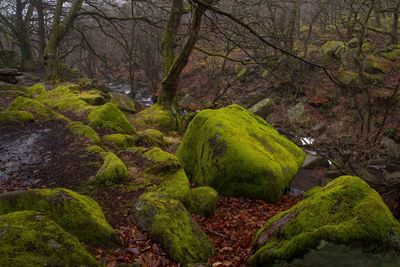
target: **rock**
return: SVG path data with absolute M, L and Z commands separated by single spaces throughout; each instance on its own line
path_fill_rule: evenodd
M 154 129 L 146 129 L 146 130 L 139 132 L 138 131 L 139 139 L 139 143 L 145 146 L 152 147 L 154 146 L 159 147 L 163 147 L 165 144 L 164 137 L 162 133 L 162 132 L 159 131 Z
M 346 50 L 345 44 L 341 41 L 327 41 L 321 48 L 321 49 L 323 53 L 328 55 L 333 58 L 337 59 L 341 59 L 341 58 Z
M 33 85 L 27 88 L 25 92 L 29 97 L 36 97 L 42 93 L 46 91 L 45 85 L 41 83 L 40 83 Z
M 359 45 L 359 39 L 357 38 L 352 38 L 347 44 L 348 47 L 351 48 L 357 48 Z
M 311 155 L 307 154 L 304 162 L 302 168 L 308 169 L 321 168 L 329 168 L 330 165 L 328 160 L 325 158 L 318 156 Z
M 19 211 L 0 216 L 0 266 L 102 266 L 96 262 L 95 258 L 87 252 L 84 246 L 80 244 L 77 238 L 65 231 L 56 223 L 45 216 L 33 211 Z
M 303 123 L 307 120 L 305 108 L 303 103 L 298 103 L 287 111 L 287 116 L 290 123 L 295 123 L 299 124 Z
M 389 69 L 389 65 L 386 59 L 372 55 L 368 55 L 365 61 L 364 62 L 364 71 L 369 74 L 384 74 L 388 73 Z
M 97 90 L 91 89 L 93 90 L 86 90 L 81 92 L 78 96 L 80 99 L 91 105 L 96 106 L 102 105 L 106 103 L 107 101 L 101 92 Z
M 322 123 L 319 123 L 313 127 L 312 126 L 312 131 L 316 133 L 318 135 L 320 135 L 327 130 L 327 126 L 325 122 L 320 122 Z
M 190 94 L 186 94 L 179 102 L 179 107 L 186 110 L 196 110 L 201 109 L 200 106 L 199 102 L 192 96 Z
M 100 137 L 95 130 L 89 126 L 83 124 L 83 123 L 75 121 L 76 122 L 73 122 L 69 123 L 68 128 L 69 129 L 74 133 L 81 136 L 86 138 L 90 140 L 93 144 L 101 144 Z
M 120 109 L 123 111 L 131 113 L 136 113 L 136 107 L 135 103 L 130 97 L 125 94 L 116 92 L 110 92 L 111 99 L 111 103 L 115 104 Z
M 138 139 L 138 137 L 136 136 L 124 134 L 112 134 L 110 135 L 106 135 L 102 137 L 102 142 L 110 144 L 118 149 L 125 149 L 135 145 L 137 143 Z
M 319 250 L 328 243 L 345 246 L 349 249 L 341 250 L 341 258 L 356 261 L 352 256 L 355 249 L 359 249 L 361 253 L 356 258 L 362 260 L 392 252 L 395 254 L 399 252 L 400 224 L 393 216 L 377 192 L 371 189 L 368 184 L 358 177 L 343 176 L 334 180 L 324 187 L 312 189 L 306 193 L 306 198 L 290 209 L 273 217 L 257 232 L 254 244 L 255 253 L 250 257 L 248 262 L 250 266 L 268 266 L 278 262 L 287 262 L 297 259 L 312 257 L 312 260 L 321 260 L 320 264 L 311 266 L 336 266 L 331 257 L 321 258 L 317 254 L 308 252 L 314 250 Z M 395 266 L 400 264 L 400 259 L 397 255 Z M 365 266 L 359 264 L 355 266 Z
M 137 125 L 144 128 L 155 128 L 163 132 L 177 131 L 179 127 L 176 116 L 171 111 L 164 107 L 158 104 L 156 104 L 148 108 L 135 115 L 132 120 L 133 125 Z
M 77 193 L 70 190 L 61 189 L 38 189 L 5 193 L 0 194 L 0 214 L 5 214 L 11 212 L 25 210 L 31 210 L 43 213 L 62 227 L 68 232 L 74 235 L 81 241 L 92 244 L 105 244 L 115 241 L 115 232 L 105 219 L 103 212 L 100 206 L 91 198 Z
M 125 134 L 134 134 L 135 132 L 134 128 L 131 125 L 123 113 L 113 104 L 109 103 L 101 106 L 96 107 L 89 113 L 88 118 L 91 124 L 91 125 Z
M 26 111 L 32 113 L 36 119 L 47 119 L 56 118 L 60 116 L 41 103 L 33 99 L 20 96 L 19 96 L 9 105 L 8 110 L 11 111 Z
M 171 259 L 179 262 L 185 266 L 190 263 L 206 262 L 208 258 L 212 256 L 214 250 L 212 242 L 201 230 L 197 224 L 192 218 L 189 212 L 186 210 L 181 202 L 167 195 L 159 193 L 152 192 L 142 194 L 136 201 L 131 211 L 131 217 L 135 224 L 142 230 L 147 232 L 151 239 L 161 244 L 161 245 Z
M 189 181 L 185 173 L 176 156 L 164 151 L 158 147 L 154 147 L 143 154 L 148 161 L 145 168 L 145 174 L 148 184 L 147 191 L 158 192 L 164 194 L 181 201 L 185 201 L 190 189 Z
M 203 216 L 204 217 L 210 217 L 213 215 L 216 208 L 218 197 L 218 193 L 213 188 L 206 186 L 198 187 L 190 190 L 188 197 L 187 206 L 191 213 Z
M 269 115 L 274 112 L 275 108 L 275 104 L 273 100 L 274 99 L 268 98 L 265 99 L 260 101 L 250 108 L 249 111 L 252 112 L 257 115 L 264 119 Z
M 118 156 L 111 152 L 105 152 L 100 154 L 103 157 L 104 161 L 102 166 L 99 170 L 96 175 L 96 180 L 101 183 L 107 185 L 112 185 L 116 183 L 119 183 L 128 178 L 128 170 L 126 166 Z
M 389 173 L 385 175 L 385 180 L 388 182 L 400 181 L 400 171 L 395 172 Z
M 396 61 L 400 56 L 400 47 L 395 45 L 396 46 L 390 46 L 386 47 L 380 51 L 379 55 L 383 57 L 388 60 L 392 61 Z
M 18 124 L 28 122 L 34 121 L 34 118 L 32 113 L 25 111 L 9 111 L 5 110 L 7 111 L 0 111 L 0 125 Z
M 326 177 L 332 179 L 342 176 L 344 174 L 339 170 L 328 170 L 326 173 Z
M 302 150 L 279 133 L 269 124 L 259 117 L 237 105 L 233 105 L 217 110 L 202 110 L 191 122 L 185 134 L 178 150 L 177 155 L 189 178 L 200 185 L 207 185 L 215 189 L 220 193 L 227 196 L 240 196 L 264 199 L 271 202 L 276 201 L 290 184 L 293 178 L 304 161 L 305 155 Z
M 386 137 L 384 137 L 381 142 L 381 145 L 386 149 L 386 153 L 389 158 L 396 159 L 400 159 L 400 144 L 396 143 L 393 139 Z

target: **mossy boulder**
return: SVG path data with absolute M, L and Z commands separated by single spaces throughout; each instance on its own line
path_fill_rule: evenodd
M 164 151 L 158 147 L 154 147 L 144 153 L 144 157 L 149 161 L 145 169 L 145 175 L 149 184 L 148 189 L 150 191 L 154 191 L 162 193 L 170 196 L 173 198 L 183 201 L 185 200 L 190 188 L 188 179 L 185 173 L 176 156 Z
M 269 124 L 264 120 L 238 105 L 232 105 L 218 110 L 205 110 L 197 114 L 190 124 L 179 147 L 177 155 L 189 178 L 200 185 L 207 185 L 215 189 L 220 193 L 227 196 L 239 196 L 264 199 L 271 202 L 277 201 L 287 188 L 303 163 L 305 158 L 305 153 L 293 143 L 280 134 Z
M 43 213 L 57 223 L 67 231 L 75 236 L 81 241 L 92 244 L 103 244 L 115 240 L 114 231 L 105 218 L 101 207 L 91 198 L 66 189 L 38 189 L 5 193 L 0 194 L 0 214 L 5 214 L 11 212 L 25 210 L 31 210 Z
M 257 232 L 254 244 L 255 253 L 249 259 L 249 265 L 254 266 L 269 266 L 278 261 L 289 261 L 306 256 L 309 251 L 321 249 L 327 243 L 347 246 L 351 248 L 359 248 L 372 254 L 393 250 L 398 252 L 400 247 L 400 224 L 393 216 L 377 192 L 371 189 L 365 181 L 358 177 L 342 176 L 334 180 L 322 188 L 313 189 L 307 193 L 305 199 L 290 209 L 273 217 Z M 333 266 L 327 257 L 328 262 L 322 263 L 318 266 Z M 343 258 L 349 258 L 352 254 L 343 253 Z M 371 266 L 360 264 L 356 266 Z M 400 263 L 399 259 L 396 264 Z
M 91 105 L 96 106 L 102 105 L 106 103 L 107 101 L 102 92 L 94 89 L 90 90 L 86 90 L 79 93 L 78 96 L 80 99 Z
M 33 85 L 27 88 L 25 92 L 29 97 L 33 97 L 37 96 L 45 91 L 46 91 L 45 85 L 41 83 L 39 83 L 34 85 Z
M 78 122 L 71 122 L 70 124 L 69 122 L 68 128 L 74 133 L 88 139 L 94 144 L 101 144 L 100 137 L 94 129 L 89 126 L 82 124 L 84 123 Z
M 51 90 L 45 91 L 38 95 L 35 99 L 44 104 L 47 105 L 56 110 L 64 112 L 72 112 L 76 114 L 83 114 L 91 110 L 93 107 L 81 99 L 78 95 L 80 91 L 77 89 L 76 85 L 70 84 L 68 85 L 60 85 L 55 88 Z
M 209 217 L 213 215 L 217 205 L 218 195 L 217 191 L 212 188 L 207 186 L 198 187 L 191 190 L 188 196 L 187 205 L 191 213 L 200 215 L 205 217 Z
M 389 46 L 382 49 L 379 54 L 381 56 L 388 60 L 392 61 L 396 61 L 399 57 L 400 59 L 400 46 L 394 45 L 390 46 Z
M 8 110 L 11 111 L 27 111 L 31 113 L 35 116 L 36 119 L 50 119 L 59 117 L 59 115 L 58 114 L 54 112 L 43 104 L 33 99 L 20 96 L 19 96 L 9 105 Z
M 112 134 L 110 135 L 106 135 L 102 137 L 102 141 L 105 143 L 112 144 L 110 145 L 114 146 L 119 149 L 125 149 L 135 145 L 138 139 L 138 137 L 136 136 L 124 134 Z
M 6 124 L 5 125 L 11 124 L 15 124 L 29 122 L 34 121 L 34 118 L 32 113 L 25 111 L 11 111 L 5 110 L 7 111 L 0 111 L 0 125 Z
M 166 143 L 164 140 L 164 138 L 163 133 L 155 129 L 148 129 L 138 132 L 139 137 L 139 141 L 140 143 L 150 147 L 154 146 L 161 147 L 165 145 Z
M 334 41 L 327 41 L 323 46 L 322 44 L 321 50 L 324 54 L 328 55 L 333 58 L 337 59 L 341 59 L 346 50 L 346 48 L 345 44 L 341 41 L 337 41 L 333 40 Z
M 114 92 L 110 92 L 111 101 L 110 102 L 116 105 L 120 110 L 131 113 L 136 113 L 136 106 L 134 101 L 127 95 L 122 93 Z
M 137 226 L 148 233 L 151 239 L 161 244 L 161 245 L 171 259 L 179 262 L 185 266 L 190 263 L 206 262 L 208 258 L 212 256 L 214 250 L 212 242 L 201 230 L 197 224 L 192 218 L 190 214 L 185 208 L 181 202 L 164 194 L 153 192 L 149 192 L 141 195 L 136 201 L 131 211 L 131 217 Z
M 13 266 L 17 267 L 34 266 L 101 266 L 96 261 L 94 257 L 87 252 L 84 246 L 79 243 L 78 239 L 62 229 L 59 225 L 42 214 L 32 211 L 19 211 L 0 216 L 0 266 Z
M 110 130 L 120 133 L 127 134 L 134 134 L 135 130 L 128 121 L 124 114 L 118 109 L 118 107 L 110 103 L 108 103 L 101 106 L 96 107 L 89 113 L 88 118 L 91 124 L 91 125 Z
M 250 112 L 252 112 L 257 115 L 264 119 L 269 115 L 274 112 L 275 108 L 275 104 L 272 98 L 266 98 L 258 102 L 249 109 Z
M 384 60 L 384 58 L 372 55 L 369 55 L 364 62 L 364 72 L 368 73 L 369 74 L 384 74 L 388 73 L 390 65 L 389 64 L 385 58 Z
M 161 131 L 166 132 L 173 131 L 177 131 L 179 127 L 179 119 L 176 113 L 176 117 L 171 110 L 158 104 L 156 104 L 148 108 L 133 116 L 132 120 L 133 124 L 138 126 L 142 128 L 155 128 Z
M 126 166 L 122 160 L 118 156 L 111 152 L 105 152 L 100 154 L 103 157 L 104 161 L 102 166 L 99 170 L 96 175 L 96 180 L 101 183 L 106 185 L 110 185 L 124 181 L 128 176 L 128 170 Z

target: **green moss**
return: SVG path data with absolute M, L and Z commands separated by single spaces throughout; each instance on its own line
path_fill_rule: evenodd
M 364 71 L 369 74 L 384 74 L 388 72 L 389 70 L 389 65 L 387 61 L 383 58 L 372 55 L 368 55 L 365 61 L 364 62 Z
M 91 106 L 84 101 L 79 98 L 78 93 L 73 91 L 75 85 L 61 85 L 52 90 L 42 92 L 39 96 L 36 97 L 36 100 L 53 108 L 60 111 L 66 111 L 73 112 L 76 114 L 82 114 L 87 111 L 91 110 L 92 106 Z
M 107 102 L 107 104 L 97 107 L 92 110 L 88 116 L 90 123 L 95 126 L 115 131 L 119 133 L 130 134 L 136 133 L 135 131 L 126 118 L 122 112 L 113 104 Z
M 346 50 L 346 48 L 345 44 L 341 41 L 328 41 L 321 47 L 321 51 L 325 54 L 337 59 L 341 59 L 341 58 Z
M 86 138 L 90 140 L 91 142 L 95 144 L 99 144 L 101 143 L 100 138 L 96 131 L 95 131 L 89 126 L 82 124 L 84 123 L 78 122 L 71 122 L 68 126 L 69 129 L 76 134 Z
M 104 159 L 103 165 L 97 173 L 96 176 L 97 181 L 108 186 L 113 184 L 122 182 L 124 180 L 128 177 L 128 171 L 126 166 L 118 156 L 111 152 L 104 152 L 102 155 Z
M 100 146 L 98 145 L 91 145 L 93 146 L 89 146 L 86 148 L 86 152 L 90 154 L 100 154 L 106 151 Z
M 189 178 L 200 185 L 209 185 L 223 195 L 232 196 L 240 196 L 264 199 L 268 201 L 277 201 L 289 185 L 304 161 L 305 155 L 302 150 L 279 133 L 268 123 L 252 113 L 237 105 L 233 105 L 219 110 L 205 110 L 199 113 L 190 124 L 179 147 L 177 155 Z
M 355 84 L 359 82 L 359 77 L 357 73 L 351 70 L 342 68 L 339 71 L 339 78 L 342 83 L 347 84 Z
M 39 189 L 6 193 L 0 194 L 0 214 L 4 214 L 15 211 L 28 210 L 32 210 L 43 213 L 57 223 L 67 231 L 76 236 L 81 241 L 93 244 L 104 244 L 114 240 L 114 231 L 108 223 L 105 218 L 101 208 L 94 200 L 86 196 L 74 192 L 70 190 L 61 189 Z
M 142 111 L 134 116 L 132 120 L 133 124 L 145 128 L 155 128 L 161 131 L 165 132 L 178 130 L 178 126 L 177 119 L 171 111 L 161 105 L 157 104 Z
M 8 110 L 11 111 L 26 111 L 30 112 L 38 119 L 48 119 L 55 118 L 59 117 L 58 114 L 54 112 L 47 107 L 43 104 L 33 99 L 20 96 L 19 96 L 9 105 Z
M 82 91 L 84 92 L 79 93 L 78 97 L 82 100 L 91 105 L 96 106 L 105 104 L 107 102 L 106 100 L 100 91 L 92 89 L 93 90 Z
M 32 211 L 22 211 L 20 212 L 14 212 L 0 216 L 0 231 L 1 235 L 0 242 L 0 266 L 13 266 L 17 267 L 34 266 L 101 266 L 96 261 L 94 257 L 90 255 L 75 237 L 65 231 L 57 224 L 43 215 Z
M 25 111 L 9 111 L 5 110 L 7 111 L 0 111 L 0 125 L 3 124 L 23 123 L 26 122 L 34 121 L 34 118 L 32 113 Z
M 396 49 L 392 51 L 384 51 L 380 53 L 381 56 L 388 60 L 392 61 L 396 61 L 400 56 L 400 49 Z
M 371 189 L 368 184 L 358 177 L 343 176 L 334 180 L 321 189 L 310 192 L 305 199 L 290 209 L 273 217 L 258 232 L 254 243 L 256 251 L 249 259 L 250 266 L 266 266 L 277 260 L 291 260 L 295 258 L 300 258 L 311 249 L 317 248 L 323 241 L 359 247 L 373 247 L 385 251 L 400 249 L 400 224 L 393 216 L 377 192 Z
M 151 239 L 159 243 L 171 258 L 179 262 L 185 266 L 189 263 L 205 262 L 213 253 L 213 246 L 211 240 L 202 232 L 200 228 L 185 209 L 181 202 L 174 199 L 166 195 L 152 192 L 141 195 L 136 202 L 132 210 L 131 216 L 136 225 L 141 229 L 147 231 Z
M 150 162 L 146 165 L 145 174 L 149 185 L 153 185 L 148 187 L 148 191 L 155 191 L 163 193 L 168 195 L 174 198 L 179 200 L 184 201 L 189 191 L 189 181 L 176 156 L 162 150 L 159 148 L 155 147 L 144 153 L 144 155 Z
M 124 134 L 110 134 L 112 135 L 107 135 L 102 137 L 102 141 L 105 143 L 109 143 L 115 146 L 120 149 L 125 149 L 135 145 L 137 141 L 137 137 L 135 136 Z
M 45 85 L 40 83 L 36 84 L 27 88 L 26 90 L 26 94 L 31 97 L 36 96 L 46 91 Z
M 205 217 L 209 217 L 213 215 L 216 208 L 218 197 L 218 192 L 213 189 L 204 185 L 203 187 L 198 187 L 194 189 L 190 190 L 187 205 L 189 209 L 193 214 L 197 214 Z
M 110 92 L 111 100 L 110 102 L 116 105 L 120 109 L 123 111 L 131 113 L 136 113 L 136 107 L 135 103 L 130 97 L 125 94 L 120 93 L 116 92 Z
M 139 142 L 144 144 L 150 147 L 154 146 L 161 147 L 165 145 L 164 138 L 163 134 L 159 131 L 154 129 L 148 129 L 137 133 L 138 134 L 140 139 L 139 138 Z

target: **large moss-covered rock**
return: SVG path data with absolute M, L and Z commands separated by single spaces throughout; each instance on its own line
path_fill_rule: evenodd
M 132 209 L 131 216 L 136 225 L 141 229 L 147 231 L 150 237 L 154 240 L 159 243 L 172 259 L 177 261 L 186 266 L 189 263 L 205 262 L 213 253 L 213 245 L 209 238 L 202 232 L 200 228 L 192 218 L 189 212 L 186 210 L 181 202 L 167 195 L 153 192 L 149 192 L 140 196 L 135 203 Z
M 101 154 L 104 159 L 103 165 L 99 170 L 96 175 L 96 180 L 101 183 L 106 185 L 110 185 L 124 181 L 128 176 L 128 170 L 126 166 L 122 160 L 118 156 L 111 152 L 105 152 Z
M 0 194 L 0 214 L 4 214 L 15 211 L 28 210 L 32 210 L 43 213 L 61 226 L 67 231 L 76 236 L 80 240 L 85 242 L 94 244 L 99 243 L 106 243 L 114 240 L 114 231 L 106 220 L 100 206 L 91 198 L 66 189 L 34 189 L 36 190 L 19 191 Z
M 389 69 L 389 64 L 386 60 L 386 59 L 376 56 L 372 55 L 369 55 L 364 62 L 364 71 L 369 74 L 383 74 L 388 73 Z
M 136 113 L 136 107 L 135 103 L 130 97 L 125 94 L 116 92 L 110 92 L 111 100 L 110 102 L 116 105 L 120 109 L 123 111 L 131 113 Z
M 377 192 L 373 190 L 360 177 L 343 176 L 334 180 L 323 188 L 313 189 L 307 193 L 305 199 L 290 209 L 273 217 L 258 232 L 255 239 L 255 253 L 248 259 L 251 266 L 269 266 L 278 261 L 288 261 L 305 256 L 311 250 L 321 250 L 328 243 L 347 246 L 347 249 L 335 248 L 340 251 L 343 259 L 357 254 L 353 248 L 364 250 L 368 254 L 358 253 L 361 260 L 369 254 L 375 255 L 380 252 L 394 250 L 398 251 L 400 247 L 400 224 L 393 216 Z M 328 262 L 333 259 L 327 256 L 325 262 L 323 258 L 319 266 L 333 266 L 334 262 Z M 318 257 L 318 253 L 314 252 L 308 257 Z M 360 263 L 356 266 L 373 266 Z M 346 257 L 346 250 L 350 252 Z M 400 262 L 399 257 L 396 265 Z
M 34 121 L 34 118 L 32 113 L 25 111 L 0 111 L 0 125 L 4 125 L 28 122 L 33 121 Z
M 201 185 L 209 185 L 223 195 L 232 196 L 240 196 L 264 199 L 268 201 L 277 201 L 289 185 L 304 161 L 305 155 L 302 150 L 279 133 L 266 121 L 237 105 L 233 105 L 219 110 L 205 110 L 199 113 L 191 122 L 185 134 L 178 150 L 177 155 L 184 168 L 186 173 L 191 180 Z
M 191 213 L 200 215 L 205 217 L 209 217 L 213 215 L 217 205 L 218 195 L 217 191 L 212 188 L 207 186 L 198 187 L 191 190 L 187 198 L 187 206 L 191 212 Z
M 176 131 L 179 127 L 179 123 L 177 117 L 173 114 L 171 110 L 158 104 L 156 104 L 148 108 L 135 115 L 132 120 L 133 124 L 143 128 L 156 128 L 164 132 L 172 131 Z
M 131 134 L 135 133 L 134 128 L 130 124 L 122 112 L 118 108 L 118 107 L 110 103 L 108 103 L 101 106 L 96 107 L 89 113 L 88 118 L 91 124 L 95 126 L 107 129 L 118 132 L 118 133 Z
M 188 179 L 185 173 L 176 156 L 164 151 L 157 147 L 154 147 L 144 153 L 144 157 L 149 161 L 145 169 L 145 173 L 147 180 L 148 186 L 147 190 L 159 192 L 170 196 L 173 198 L 184 201 L 188 193 L 190 188 Z
M 69 129 L 76 134 L 86 138 L 90 140 L 92 143 L 96 144 L 100 144 L 100 137 L 97 133 L 97 132 L 93 130 L 94 129 L 89 126 L 82 124 L 84 123 L 78 122 L 70 122 L 68 126 Z
M 113 146 L 114 146 L 119 149 L 123 149 L 134 146 L 136 143 L 138 139 L 138 137 L 136 136 L 124 134 L 113 134 L 109 135 L 106 135 L 102 137 L 102 141 L 105 143 L 110 144 Z
M 19 211 L 0 216 L 0 266 L 12 266 L 16 267 L 35 266 L 100 266 L 93 257 L 85 250 L 84 246 L 79 243 L 78 239 L 62 229 L 59 225 L 42 214 L 32 211 Z
M 86 90 L 79 93 L 78 96 L 80 99 L 91 105 L 96 106 L 105 104 L 107 101 L 102 92 L 94 89 L 90 90 Z
M 155 129 L 148 129 L 138 132 L 139 138 L 139 143 L 141 143 L 143 145 L 151 147 L 153 146 L 160 147 L 164 146 L 167 142 L 164 141 L 164 137 L 163 133 Z
M 332 57 L 337 59 L 341 59 L 346 50 L 346 48 L 345 44 L 341 41 L 328 41 L 323 45 L 322 45 L 321 49 L 323 53 L 328 55 Z
M 46 119 L 59 117 L 59 115 L 54 112 L 47 107 L 43 104 L 33 99 L 20 96 L 19 96 L 9 105 L 8 110 L 11 111 L 26 111 L 30 112 L 38 119 Z

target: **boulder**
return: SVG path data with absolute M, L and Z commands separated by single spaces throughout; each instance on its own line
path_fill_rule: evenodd
M 106 103 L 107 101 L 102 92 L 94 89 L 90 90 L 82 91 L 78 96 L 80 99 L 91 105 L 96 106 L 102 105 Z
M 307 114 L 303 103 L 300 102 L 291 108 L 287 111 L 287 116 L 290 123 L 295 123 L 300 124 L 305 122 L 306 120 L 307 122 Z
M 149 192 L 141 195 L 136 201 L 131 211 L 131 217 L 135 224 L 142 230 L 147 231 L 151 239 L 161 244 L 161 245 L 171 259 L 179 262 L 185 266 L 190 263 L 206 262 L 208 258 L 213 255 L 214 250 L 212 242 L 201 230 L 197 224 L 192 218 L 190 214 L 185 208 L 181 202 L 164 194 L 153 192 Z
M 32 113 L 36 119 L 46 119 L 57 118 L 61 116 L 55 112 L 54 112 L 43 104 L 33 99 L 20 96 L 19 96 L 9 105 L 8 110 L 11 111 L 26 111 Z
M 204 110 L 197 114 L 190 124 L 177 151 L 177 155 L 189 178 L 200 185 L 207 185 L 215 189 L 220 193 L 227 196 L 239 196 L 264 199 L 272 202 L 277 201 L 290 184 L 304 160 L 305 155 L 302 150 L 275 130 L 272 126 L 262 119 L 238 105 L 233 105 L 217 110 Z
M 79 243 L 78 239 L 62 229 L 59 225 L 42 214 L 32 211 L 19 211 L 0 216 L 0 266 L 96 266 L 102 266 L 96 262 L 95 258 L 87 252 L 84 246 Z
M 329 168 L 330 165 L 328 160 L 326 158 L 318 156 L 311 155 L 307 154 L 304 162 L 302 168 L 306 169 L 325 168 Z
M 129 134 L 134 134 L 135 132 L 134 128 L 131 125 L 125 116 L 118 108 L 118 107 L 110 103 L 108 103 L 101 106 L 96 107 L 89 113 L 88 118 L 91 124 L 91 125 L 110 130 L 114 131 L 118 133 Z
M 68 128 L 69 129 L 74 133 L 88 139 L 94 144 L 100 144 L 100 137 L 97 133 L 97 132 L 93 130 L 94 129 L 89 126 L 83 124 L 83 123 L 75 121 L 76 122 L 73 122 L 69 123 Z
M 217 205 L 218 195 L 217 191 L 212 188 L 207 186 L 199 187 L 190 190 L 188 197 L 187 204 L 188 209 L 194 214 L 200 215 L 204 217 L 210 217 L 213 215 Z
M 372 55 L 368 55 L 365 61 L 364 62 L 364 72 L 366 72 L 368 74 L 377 75 L 381 74 L 385 74 L 389 72 L 389 64 L 385 58 L 384 60 L 384 58 Z
M 148 108 L 135 115 L 132 119 L 133 125 L 138 126 L 144 128 L 154 128 L 159 130 L 163 132 L 177 131 L 179 127 L 179 123 L 177 118 L 178 114 L 174 115 L 172 111 L 165 107 L 158 104 L 156 104 Z
M 251 112 L 252 112 L 257 115 L 264 119 L 269 115 L 274 112 L 275 106 L 273 99 L 269 98 L 267 98 L 260 101 L 254 105 L 248 110 Z
M 304 258 L 309 262 L 320 260 L 318 265 L 299 265 L 303 266 L 349 266 L 351 265 L 337 265 L 336 259 L 350 259 L 357 264 L 352 266 L 378 266 L 369 264 L 369 260 L 383 258 L 392 250 L 394 255 L 399 252 L 400 224 L 393 216 L 377 192 L 372 189 L 360 177 L 343 176 L 334 180 L 324 187 L 312 189 L 306 193 L 305 199 L 290 209 L 273 217 L 257 232 L 254 244 L 254 253 L 248 260 L 249 266 L 271 266 L 275 263 L 283 263 L 276 266 L 288 266 L 289 262 L 296 259 L 301 262 Z M 400 258 L 398 255 L 394 261 L 395 266 L 400 265 Z M 334 246 L 332 252 L 327 245 Z M 328 257 L 320 257 L 325 253 Z
M 138 132 L 139 138 L 139 143 L 140 143 L 145 146 L 152 147 L 152 146 L 161 147 L 165 145 L 166 143 L 164 140 L 164 138 L 163 133 L 157 130 L 153 129 L 148 129 Z
M 324 54 L 328 55 L 333 58 L 337 59 L 341 59 L 346 50 L 346 48 L 345 44 L 341 41 L 328 41 L 323 45 L 322 45 L 321 49 Z
M 34 118 L 32 113 L 25 111 L 0 111 L 0 125 L 5 125 L 22 123 L 34 121 Z
M 92 244 L 104 244 L 115 240 L 114 231 L 105 218 L 101 207 L 91 198 L 77 193 L 70 190 L 61 189 L 37 189 L 31 190 L 10 192 L 0 194 L 0 214 L 5 214 L 11 212 L 25 210 L 31 210 L 43 213 L 62 227 L 68 232 L 76 236 L 81 241 Z
M 381 142 L 381 145 L 386 149 L 386 153 L 389 158 L 396 159 L 400 159 L 400 144 L 396 143 L 393 139 L 386 137 L 384 137 Z
M 113 134 L 109 135 L 106 135 L 102 137 L 102 141 L 105 143 L 110 144 L 113 146 L 114 146 L 119 149 L 125 149 L 127 148 L 135 145 L 138 139 L 138 137 L 133 135 L 121 134 Z
M 136 113 L 136 106 L 134 101 L 127 95 L 122 93 L 114 92 L 110 92 L 111 100 L 110 102 L 114 104 L 120 109 L 123 111 L 131 113 Z
M 107 185 L 112 185 L 116 183 L 119 183 L 125 180 L 128 176 L 128 170 L 126 166 L 122 160 L 118 156 L 111 152 L 104 152 L 100 154 L 104 160 L 102 167 L 98 171 L 96 175 L 96 180 L 100 183 Z

